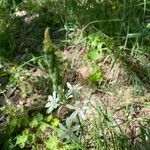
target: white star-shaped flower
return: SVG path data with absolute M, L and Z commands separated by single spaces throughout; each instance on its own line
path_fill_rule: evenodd
M 68 99 L 73 97 L 73 95 L 75 95 L 79 93 L 82 88 L 79 84 L 75 85 L 72 85 L 68 82 L 66 83 L 69 90 L 68 91 L 66 95 L 67 100 Z
M 47 112 L 49 114 L 61 104 L 57 103 L 59 102 L 59 99 L 56 93 L 56 91 L 54 91 L 53 94 L 48 96 L 48 101 L 46 105 L 45 106 L 47 109 L 48 107 Z

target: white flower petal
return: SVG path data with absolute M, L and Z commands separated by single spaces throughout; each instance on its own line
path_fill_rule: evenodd
M 68 90 L 67 95 L 71 95 L 72 93 L 72 91 L 70 90 Z
M 57 104 L 54 106 L 54 109 L 56 109 L 60 104 L 55 103 Z
M 70 92 L 65 95 L 67 99 L 74 97 L 73 96 Z
M 77 89 L 80 91 L 82 88 L 80 85 Z
M 51 106 L 51 103 L 49 101 L 45 106 L 46 108 Z
M 83 106 L 82 109 L 85 110 L 89 109 L 89 107 L 87 106 Z
M 82 87 L 78 84 L 76 85 L 75 85 L 74 89 L 78 90 L 78 91 L 82 89 Z
M 58 102 L 59 102 L 59 98 L 57 96 L 56 91 L 54 91 L 53 94 L 48 96 L 48 101 L 46 105 L 45 106 L 47 109 L 48 107 L 47 111 L 48 115 L 50 113 L 60 105 Z
M 59 102 L 59 98 L 55 98 L 57 99 L 54 101 Z
M 79 93 L 79 92 L 82 88 L 79 84 L 75 85 L 72 85 L 68 82 L 66 83 L 68 88 L 69 89 L 67 94 L 69 95 L 74 94 L 72 95 Z
M 86 120 L 86 118 L 83 112 L 81 111 L 80 110 L 79 115 L 80 119 L 85 120 Z
M 56 91 L 54 91 L 53 94 L 53 99 L 56 99 L 57 98 Z
M 73 89 L 72 88 L 72 85 L 68 82 L 66 83 L 69 90 Z
M 78 113 L 78 111 L 74 111 L 70 116 L 71 119 L 73 119 L 77 117 Z
M 53 101 L 53 98 L 50 94 L 48 97 L 48 101 Z
M 47 114 L 50 114 L 53 110 L 52 106 L 51 108 L 50 106 L 47 110 Z
M 68 98 L 68 99 L 73 97 L 73 95 L 69 95 Z
M 67 104 L 66 107 L 69 107 L 67 108 L 75 110 L 76 108 L 73 106 L 69 104 Z

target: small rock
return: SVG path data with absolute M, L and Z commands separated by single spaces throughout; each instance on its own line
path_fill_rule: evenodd
M 78 76 L 79 74 L 79 78 L 84 79 L 84 80 L 88 78 L 90 74 L 89 68 L 86 66 L 81 66 L 77 71 Z

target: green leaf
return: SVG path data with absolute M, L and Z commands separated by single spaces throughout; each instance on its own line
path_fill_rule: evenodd
M 23 127 L 28 126 L 29 122 L 29 118 L 28 114 L 24 114 L 22 118 L 21 119 L 21 126 L 25 126 Z
M 102 75 L 100 71 L 97 71 L 97 72 L 91 75 L 89 79 L 92 83 L 98 83 L 102 81 Z
M 44 132 L 48 126 L 49 127 L 51 126 L 47 124 L 48 123 L 42 122 L 39 127 L 42 132 Z
M 28 141 L 31 145 L 32 144 L 35 142 L 35 136 L 36 138 L 35 134 L 30 134 L 28 137 Z
M 24 134 L 28 135 L 29 133 L 29 129 L 28 128 L 24 129 L 25 130 L 21 133 Z
M 98 50 L 90 50 L 87 54 L 87 56 L 88 60 L 93 61 L 98 60 L 100 58 L 100 54 Z
M 55 118 L 53 118 L 51 124 L 51 125 L 56 127 L 57 125 L 58 127 L 59 121 L 60 123 L 59 119 Z
M 89 81 L 94 84 L 96 84 L 102 82 L 103 78 L 103 75 L 101 70 L 100 67 L 95 64 L 92 64 L 91 67 L 91 71 L 92 73 L 89 77 Z
M 25 144 L 28 139 L 28 135 L 26 134 L 21 134 L 23 135 L 19 135 L 17 138 L 16 144 L 20 146 L 20 148 L 24 148 L 25 146 Z
M 49 138 L 49 140 L 45 142 L 46 148 L 52 150 L 57 150 L 57 145 L 58 147 L 59 142 L 58 138 L 56 136 L 52 136 L 54 137 Z
M 20 124 L 20 120 L 15 117 L 13 118 L 12 118 L 11 122 L 11 126 L 15 127 L 18 126 L 19 122 Z
M 45 122 L 51 122 L 51 121 L 53 117 L 52 115 L 48 115 L 45 120 L 47 121 Z
M 42 121 L 43 119 L 43 115 L 40 113 L 39 112 L 36 116 L 36 117 L 38 121 Z
M 33 128 L 38 126 L 38 120 L 37 119 L 33 119 L 29 124 L 30 127 Z

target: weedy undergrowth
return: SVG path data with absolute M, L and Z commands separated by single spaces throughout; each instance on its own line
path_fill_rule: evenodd
M 96 110 L 96 114 L 93 120 L 90 121 L 90 123 L 88 122 L 91 126 L 89 126 L 89 130 L 88 132 L 91 138 L 90 140 L 89 138 L 89 147 L 91 147 L 97 150 L 101 149 L 104 150 L 111 150 L 109 149 L 118 150 L 138 150 L 140 149 L 147 150 L 149 149 L 148 144 L 148 140 L 150 136 L 149 133 L 149 128 L 144 128 L 150 123 L 148 123 L 149 118 L 138 117 L 133 119 L 132 117 L 133 109 L 133 105 L 130 105 L 125 108 L 124 109 L 125 115 L 121 117 L 117 117 L 115 113 L 117 111 L 103 108 L 101 105 L 97 105 Z

